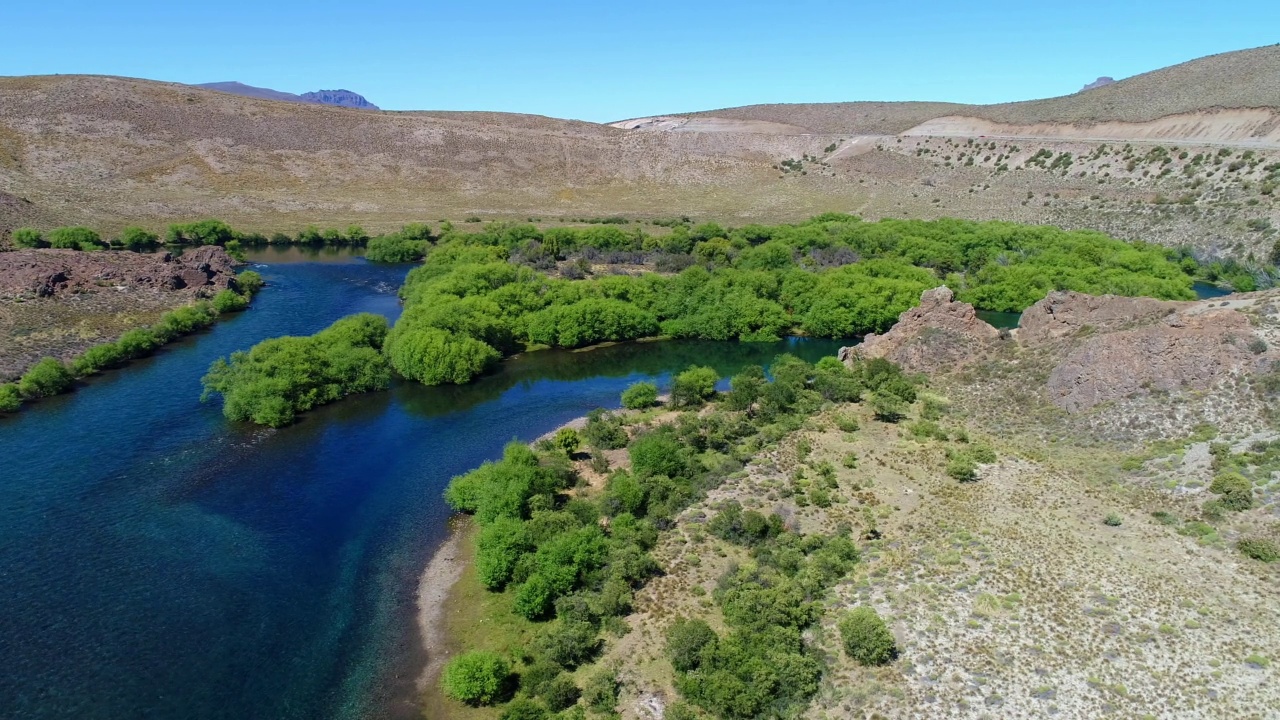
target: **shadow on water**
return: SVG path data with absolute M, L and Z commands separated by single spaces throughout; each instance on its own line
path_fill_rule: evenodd
M 199 380 L 212 360 L 276 335 L 312 333 L 352 311 L 398 315 L 395 292 L 408 267 L 374 265 L 350 254 L 303 261 L 254 257 L 269 285 L 250 310 L 126 368 L 93 379 L 75 393 L 37 404 L 0 424 L 0 456 L 6 458 L 0 505 L 0 718 L 203 718 L 379 718 L 404 705 L 404 690 L 421 660 L 413 622 L 416 583 L 428 555 L 444 537 L 449 513 L 440 496 L 450 478 L 498 455 L 507 440 L 533 438 L 596 407 L 616 407 L 622 389 L 641 378 L 665 379 L 693 363 L 712 365 L 725 375 L 788 350 L 811 360 L 835 353 L 840 341 L 794 340 L 764 344 L 687 342 L 632 343 L 582 352 L 543 351 L 512 359 L 472 386 L 439 388 L 400 383 L 389 392 L 356 397 L 304 415 L 301 423 L 278 431 L 228 424 L 216 403 L 199 403 Z

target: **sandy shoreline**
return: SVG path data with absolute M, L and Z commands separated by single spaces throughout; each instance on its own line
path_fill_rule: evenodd
M 428 688 L 439 674 L 445 662 L 445 634 L 443 628 L 443 616 L 446 600 L 454 584 L 459 580 L 469 561 L 462 553 L 463 540 L 470 528 L 470 519 L 459 515 L 450 521 L 450 537 L 435 552 L 420 578 L 417 597 L 419 629 L 427 659 L 426 665 L 417 681 L 417 687 L 420 692 Z
M 439 675 L 447 659 L 445 648 L 447 639 L 443 624 L 446 601 L 453 587 L 460 578 L 471 559 L 462 552 L 465 538 L 472 528 L 472 521 L 468 516 L 456 515 L 450 520 L 450 536 L 436 551 L 420 576 L 417 594 L 419 632 L 427 660 L 416 684 L 419 694 L 429 688 Z M 582 415 L 559 426 L 533 440 L 530 445 L 545 439 L 552 439 L 558 431 L 566 427 L 580 430 L 586 425 L 587 417 Z

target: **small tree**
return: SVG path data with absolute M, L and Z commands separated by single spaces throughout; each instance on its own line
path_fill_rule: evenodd
M 457 657 L 450 661 L 445 667 L 442 674 L 442 684 L 445 694 L 459 701 L 473 705 L 489 705 L 501 699 L 509 688 L 510 670 L 506 661 L 496 653 L 481 651 L 471 651 Z
M 857 607 L 847 615 L 838 624 L 846 654 L 861 665 L 884 665 L 895 659 L 898 653 L 895 639 L 883 620 L 872 607 Z
M 580 449 L 581 441 L 578 432 L 574 429 L 569 427 L 559 429 L 553 438 L 553 444 L 567 455 L 572 455 Z
M 905 417 L 906 404 L 897 395 L 877 391 L 870 396 L 870 404 L 876 419 L 883 422 L 896 423 Z
M 677 375 L 673 380 L 671 392 L 672 404 L 679 407 L 684 407 L 697 405 L 714 396 L 716 383 L 719 379 L 718 373 L 710 367 L 693 366 Z
M 0 412 L 10 413 L 16 411 L 20 408 L 22 401 L 22 396 L 17 385 L 12 383 L 0 384 Z
M 621 402 L 625 408 L 636 410 L 650 407 L 656 403 L 658 392 L 656 385 L 650 382 L 639 382 L 631 385 L 622 393 Z

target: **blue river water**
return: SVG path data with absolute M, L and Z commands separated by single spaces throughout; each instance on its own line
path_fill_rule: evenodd
M 416 716 L 411 689 L 422 660 L 413 622 L 417 580 L 430 554 L 446 535 L 449 512 L 440 495 L 449 478 L 496 456 L 510 439 L 528 440 L 596 407 L 616 407 L 620 391 L 639 378 L 659 379 L 696 362 L 729 373 L 789 351 L 811 360 L 835 353 L 840 341 L 792 340 L 769 344 L 690 342 L 631 343 L 584 352 L 538 352 L 507 361 L 492 375 L 465 387 L 426 388 L 408 383 L 318 409 L 282 431 L 225 422 L 217 402 L 199 403 L 200 377 L 213 360 L 272 336 L 311 333 L 354 311 L 398 315 L 397 289 L 408 267 L 376 265 L 342 253 L 308 254 L 290 250 L 257 254 L 267 286 L 251 309 L 128 367 L 93 379 L 76 392 L 36 404 L 0 424 L 0 718 L 307 719 Z

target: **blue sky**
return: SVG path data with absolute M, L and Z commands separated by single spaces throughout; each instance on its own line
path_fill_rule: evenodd
M 1121 78 L 1209 54 L 1280 42 L 1280 2 L 1249 2 L 1033 2 L 832 2 L 823 0 L 674 2 L 661 0 L 407 2 L 391 0 L 184 3 L 123 0 L 112 3 L 50 0 L 13 4 L 3 11 L 0 75 L 87 73 L 130 76 L 190 83 L 231 80 L 292 92 L 339 88 L 355 90 L 386 109 L 456 109 L 522 112 L 599 121 L 764 102 L 816 102 L 854 100 L 938 100 L 985 103 L 1048 97 L 1073 92 L 1102 74 Z

